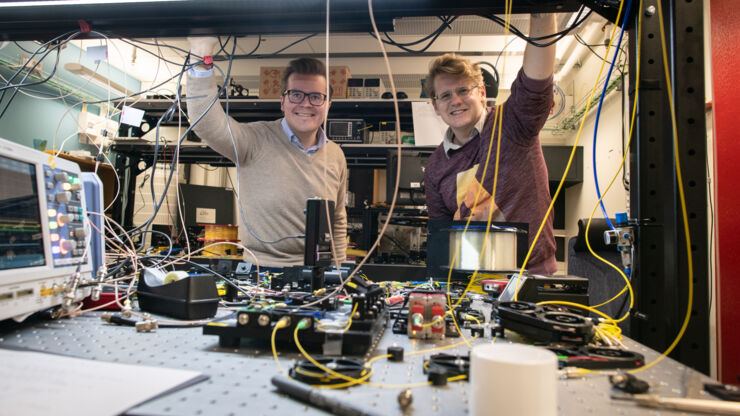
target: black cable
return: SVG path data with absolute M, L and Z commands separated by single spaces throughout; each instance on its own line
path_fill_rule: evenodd
M 396 239 L 388 235 L 384 233 L 382 237 L 387 239 L 390 241 L 399 249 L 406 255 L 410 257 L 411 253 L 404 248 L 397 239 Z
M 154 207 L 158 210 L 157 206 L 158 207 L 164 199 L 172 177 L 175 169 L 171 169 L 170 174 L 166 183 L 164 192 L 161 199 L 158 204 L 153 198 Z M 151 218 L 144 224 L 138 226 L 133 229 L 128 231 L 127 233 L 134 232 L 142 228 L 146 225 L 148 228 L 148 223 L 153 220 L 156 215 L 157 211 L 155 210 Z M 158 147 L 158 139 L 159 135 L 157 130 L 157 135 L 155 139 L 154 159 L 156 162 L 156 155 L 159 150 Z M 187 137 L 187 134 L 191 131 L 194 124 L 191 124 L 180 139 L 180 142 L 184 140 L 184 137 Z M 168 79 L 166 82 L 176 77 L 182 77 L 182 71 L 174 76 Z M 174 168 L 177 158 L 175 153 L 171 167 Z M 168 114 L 166 111 L 158 121 L 157 125 L 159 126 L 163 117 Z M 215 99 L 208 107 L 208 110 L 215 103 Z M 199 63 L 197 63 L 190 65 L 186 65 L 188 68 Z M 199 121 L 203 115 L 202 115 L 195 121 Z M 153 164 L 154 167 L 157 164 Z M 158 85 L 165 84 L 163 83 Z M 187 59 L 185 62 L 187 63 Z M 179 142 L 178 147 L 179 149 Z
M 164 190 L 160 198 L 159 202 L 154 201 L 154 192 L 152 187 L 153 202 L 155 203 L 154 211 L 151 217 L 143 224 L 135 228 L 137 230 L 142 228 L 147 229 L 153 221 L 166 195 L 174 173 L 177 160 L 177 152 L 173 157 L 169 175 L 165 184 Z M 178 152 L 181 144 L 187 137 L 189 133 L 205 115 L 218 100 L 221 93 L 225 91 L 227 80 L 230 75 L 232 60 L 229 60 L 227 72 L 224 76 L 224 84 L 206 109 L 186 130 L 180 138 L 177 146 Z M 157 123 L 155 134 L 155 146 L 152 167 L 152 173 L 151 177 L 153 178 L 156 170 L 156 161 L 159 148 L 158 140 L 159 136 L 159 128 L 163 119 L 171 114 L 175 107 L 171 107 L 160 118 Z M 200 65 L 202 61 L 197 62 L 188 66 L 189 54 L 183 64 L 183 68 L 178 75 L 178 83 L 176 104 L 181 102 L 181 90 L 182 86 L 181 79 L 186 69 L 195 65 Z M 234 40 L 231 57 L 236 49 L 236 40 Z
M 622 138 L 621 140 L 622 150 L 621 154 L 624 155 L 625 151 L 625 110 L 626 98 L 627 92 L 625 86 L 625 78 L 626 77 L 622 76 L 621 81 L 622 90 L 621 99 L 621 106 L 622 122 L 620 123 L 622 128 Z M 629 193 L 630 187 L 629 181 L 626 175 L 626 167 L 622 166 L 622 183 L 625 190 Z M 626 139 L 629 140 L 629 138 Z
M 149 46 L 162 47 L 173 49 L 187 54 L 189 52 L 178 47 L 162 43 L 149 43 L 134 39 L 120 38 L 118 39 L 132 46 L 153 56 L 154 56 L 163 61 L 169 63 L 173 65 L 180 65 L 180 63 L 178 62 L 171 61 L 155 53 L 137 45 L 134 43 L 137 43 Z M 116 35 L 111 33 L 107 33 L 111 37 L 116 37 Z
M 40 65 L 43 60 L 52 51 L 60 48 L 69 41 L 73 39 L 81 33 L 78 32 L 68 32 L 55 38 L 42 45 L 37 48 L 37 51 L 32 53 L 28 58 L 12 76 L 7 81 L 5 86 L 0 88 L 0 91 L 3 91 L 3 96 L 5 90 L 13 88 L 17 89 L 23 87 L 35 85 L 43 83 L 49 80 L 51 76 L 44 80 L 27 84 L 22 83 L 38 65 Z M 29 68 L 25 76 L 20 84 L 11 84 L 11 81 L 22 72 L 35 56 L 42 53 L 43 53 L 43 57 L 38 60 L 35 65 Z M 67 35 L 71 36 L 64 42 L 57 45 L 52 49 L 47 48 L 45 52 L 40 52 L 41 49 L 53 42 L 57 41 Z M 0 95 L 0 101 L 2 98 Z
M 585 6 L 581 6 L 572 25 L 564 30 L 548 35 L 537 37 L 530 37 L 523 34 L 519 29 L 512 25 L 508 24 L 509 31 L 532 45 L 538 47 L 545 47 L 550 46 L 556 43 L 581 24 L 594 12 L 589 9 L 588 13 L 581 18 L 582 13 L 585 9 Z M 482 15 L 480 16 L 492 21 L 506 28 L 507 24 L 505 20 L 495 15 Z M 554 39 L 545 43 L 538 43 L 537 41 L 546 40 L 552 38 Z
M 258 41 L 254 48 L 245 56 L 248 56 L 253 55 L 261 45 L 262 43 L 262 34 L 258 35 Z
M 61 46 L 78 36 L 81 32 L 68 32 L 55 38 L 40 46 L 38 50 L 60 39 L 65 36 L 70 35 L 64 42 L 58 44 L 53 48 L 48 48 L 41 58 L 28 70 L 21 80 L 19 84 L 10 84 L 12 80 L 22 72 L 38 52 L 31 55 L 25 63 L 9 78 L 4 87 L 0 88 L 0 102 L 3 101 L 7 89 L 13 88 L 14 92 L 7 101 L 0 115 L 0 120 L 5 113 L 21 88 L 41 84 L 46 82 L 53 77 L 57 69 L 60 57 L 59 52 L 57 54 L 55 64 L 49 76 L 43 80 L 26 84 L 24 82 L 38 65 L 54 50 L 60 50 Z
M 162 121 L 166 118 L 170 121 L 174 114 L 179 110 L 181 83 L 182 76 L 186 69 L 189 58 L 189 53 L 184 62 L 178 78 L 177 99 L 169 109 L 158 119 L 155 132 L 155 145 L 153 154 L 152 169 L 150 177 L 150 189 L 154 205 L 152 216 L 140 227 L 135 228 L 135 230 L 140 229 L 148 230 L 150 225 L 152 224 L 165 198 L 176 167 L 177 155 L 173 155 L 173 159 L 170 168 L 170 174 L 167 179 L 160 201 L 156 203 L 156 197 L 154 187 L 154 180 L 156 172 L 156 165 L 159 149 L 159 131 Z M 140 250 L 144 245 L 144 240 L 142 239 Z M 178 149 L 179 151 L 179 142 Z
M 420 43 L 425 41 L 448 28 L 451 28 L 450 25 L 457 17 L 452 18 L 444 16 L 437 16 L 441 21 L 442 19 L 442 24 L 428 35 L 418 40 L 410 42 L 405 43 L 401 43 L 394 40 L 389 36 L 387 32 L 382 32 L 387 39 L 381 39 L 383 43 L 396 46 L 413 46 Z M 374 32 L 368 32 L 372 37 L 377 39 L 375 36 Z
M 707 187 L 709 202 L 710 216 L 709 237 L 708 241 L 709 248 L 708 259 L 713 260 L 713 247 L 714 215 L 712 195 L 711 187 L 712 183 L 708 180 L 707 182 L 709 186 Z M 709 268 L 708 291 L 709 292 L 708 307 L 709 314 L 711 317 L 713 302 L 713 289 L 712 281 L 714 277 L 714 268 L 710 266 Z M 709 161 L 707 152 L 705 152 L 705 161 L 706 171 L 710 173 L 709 166 Z
M 201 327 L 211 322 L 217 322 L 233 318 L 237 313 L 236 311 L 229 314 L 206 321 L 208 322 L 198 323 L 169 323 L 161 324 L 157 323 L 157 328 L 192 328 Z M 120 313 L 114 313 L 110 315 L 108 322 L 114 324 L 135 327 L 139 321 L 132 319 L 123 317 Z M 154 320 L 159 320 L 155 318 L 151 318 Z
M 399 309 L 396 315 L 396 318 L 391 326 L 391 328 L 395 328 L 397 324 L 400 320 L 401 313 L 403 310 L 407 305 L 409 297 L 409 293 L 404 294 L 404 301 L 400 308 Z
M 242 221 L 250 235 L 260 242 L 260 243 L 273 245 L 289 239 L 298 238 L 305 238 L 305 234 L 286 236 L 270 241 L 263 239 L 252 230 L 243 211 L 243 207 L 239 199 L 238 188 L 237 191 L 237 198 L 239 211 Z M 229 121 L 229 95 L 225 93 L 225 107 L 226 127 L 229 134 L 234 152 L 234 160 L 237 170 L 237 176 L 239 173 L 238 153 Z M 231 56 L 230 54 L 227 74 L 225 80 L 227 80 L 230 72 L 233 59 L 233 50 Z M 314 35 L 309 35 L 309 36 L 293 43 L 294 44 L 300 41 L 304 40 Z M 287 46 L 276 53 L 286 49 L 293 44 Z M 234 49 L 236 46 L 236 39 L 234 42 Z M 232 184 L 232 189 L 235 189 L 233 183 Z M 237 177 L 237 182 L 239 180 L 238 175 Z M 222 88 L 226 86 L 225 84 Z M 219 94 L 220 97 L 221 90 Z M 231 181 L 230 176 L 229 179 Z
M 228 56 L 229 64 L 226 75 L 222 73 L 224 81 L 222 86 L 212 102 L 207 106 L 205 111 L 193 122 L 189 126 L 183 134 L 178 142 L 178 151 L 180 145 L 192 130 L 218 100 L 221 95 L 225 90 L 230 72 L 233 59 L 237 57 L 234 53 L 236 46 L 236 39 L 234 39 L 232 53 Z M 176 163 L 177 157 L 175 156 L 171 165 L 170 173 L 165 184 L 164 191 L 158 203 L 154 197 L 154 192 L 152 189 L 154 207 L 154 211 L 151 217 L 143 224 L 128 231 L 128 233 L 135 232 L 143 228 L 148 229 L 155 217 L 165 197 L 173 176 Z M 189 52 L 182 69 L 179 73 L 171 77 L 165 81 L 150 88 L 144 91 L 121 98 L 131 97 L 139 95 L 163 85 L 176 77 L 178 78 L 178 95 L 176 103 L 181 101 L 180 95 L 182 74 L 187 70 L 194 66 L 201 64 L 202 60 L 192 64 L 188 64 L 189 58 Z M 153 178 L 156 171 L 156 164 L 157 154 L 159 150 L 158 139 L 159 135 L 158 131 L 162 121 L 167 116 L 171 116 L 174 111 L 172 107 L 158 120 L 155 141 L 155 145 L 151 177 Z M 271 56 L 277 54 L 290 47 L 317 34 L 315 33 L 306 36 L 273 53 L 264 56 Z M 261 45 L 261 35 L 256 46 L 247 56 L 250 56 Z M 90 104 L 106 102 L 109 100 L 102 100 L 94 102 L 86 102 Z M 289 236 L 277 241 L 289 238 L 298 238 L 298 236 Z M 217 60 L 223 60 L 222 57 Z M 247 223 L 247 229 L 250 229 Z M 214 61 L 218 58 L 214 57 Z
M 113 97 L 109 99 L 90 101 L 82 101 L 81 104 L 87 104 L 91 105 L 108 103 L 112 101 L 121 100 L 123 101 L 119 104 L 123 104 L 125 99 L 130 99 L 130 98 L 139 96 L 146 93 L 154 90 L 181 76 L 180 73 L 177 73 L 162 82 L 151 87 L 145 90 L 139 92 L 121 96 Z M 199 63 L 189 64 L 186 67 L 186 69 L 190 69 L 192 67 L 201 63 L 200 61 Z
M 157 230 L 139 230 L 138 233 L 141 234 L 142 242 L 147 233 L 154 234 L 160 234 L 166 238 L 168 242 L 168 247 L 167 254 L 164 255 L 164 259 L 161 261 L 166 261 L 172 253 L 173 248 L 174 246 L 171 237 L 165 233 Z M 159 266 L 158 262 L 155 266 Z
M 213 106 L 225 90 L 230 73 L 237 41 L 235 37 L 233 44 L 232 52 L 229 56 L 229 63 L 226 74 L 222 73 L 224 81 L 222 86 L 212 102 L 208 105 L 203 113 L 193 122 L 189 126 L 180 138 L 177 147 L 179 152 L 179 146 L 189 133 Z M 155 205 L 153 214 L 145 223 L 133 229 L 134 231 L 143 228 L 148 228 L 158 212 L 165 197 L 173 176 L 177 159 L 175 154 L 171 166 L 170 173 L 165 184 L 164 190 L 160 198 L 159 202 L 155 202 L 155 196 L 152 188 L 153 201 Z M 163 119 L 167 116 L 172 115 L 173 106 L 159 118 L 155 134 L 155 146 L 152 167 L 152 177 L 154 177 L 157 156 L 159 149 L 158 141 L 159 135 L 159 128 Z M 177 103 L 181 101 L 181 80 L 183 72 L 191 67 L 202 63 L 202 60 L 188 66 L 189 56 L 188 55 L 178 76 Z M 303 40 L 316 34 L 308 36 L 285 47 L 281 51 Z M 260 36 L 260 41 L 253 51 L 257 49 L 262 40 Z M 283 238 L 295 238 L 295 235 Z M 226 103 L 228 112 L 228 97 Z M 245 223 L 249 229 L 249 225 Z
M 593 46 L 605 46 L 601 44 L 592 45 L 586 42 L 577 34 L 573 34 L 576 41 L 589 49 L 589 51 L 602 61 L 605 61 L 608 65 L 612 65 L 612 63 L 602 56 L 597 52 L 593 48 Z M 623 68 L 626 64 L 626 62 L 620 66 L 615 64 L 615 68 L 622 74 L 624 74 Z M 624 57 L 625 50 L 624 52 L 624 46 L 619 50 Z
M 225 48 L 231 40 L 231 36 L 227 36 L 226 40 L 222 44 L 221 37 L 222 36 L 218 36 L 217 38 L 220 46 L 219 50 L 218 50 L 213 54 L 214 56 L 219 54 L 222 52 L 226 53 L 225 52 Z M 236 42 L 236 38 L 234 38 L 234 42 Z
M 493 66 L 494 66 L 494 69 L 497 66 L 500 59 L 503 53 L 510 44 L 515 40 L 516 40 L 516 37 L 512 37 L 502 49 L 499 53 L 495 62 Z
M 204 271 L 211 273 L 228 284 L 244 294 L 250 298 L 254 297 L 249 292 L 242 288 L 237 284 L 230 279 L 206 266 L 197 263 L 183 258 L 179 258 L 176 260 L 180 263 L 185 263 L 191 266 Z M 157 258 L 163 256 L 151 255 L 144 258 Z
M 382 32 L 387 39 L 380 39 L 383 43 L 397 47 L 409 53 L 424 53 L 438 38 L 446 29 L 450 28 L 450 24 L 457 20 L 458 16 L 449 17 L 441 16 L 437 17 L 442 20 L 442 24 L 430 34 L 418 40 L 405 43 L 398 42 L 391 38 L 387 32 Z M 421 50 L 414 50 L 407 47 L 416 45 L 429 39 L 432 38 Z M 372 37 L 377 39 L 374 33 L 369 33 Z
M 30 54 L 34 54 L 36 53 L 27 50 L 18 42 L 17 41 L 13 41 L 14 44 L 20 49 L 24 52 Z
M 144 177 L 141 184 L 137 187 L 143 202 L 144 197 L 144 193 L 140 190 L 145 186 L 147 180 L 148 180 L 150 175 L 147 173 Z M 142 201 L 142 206 L 132 214 L 134 218 L 145 206 L 145 205 Z
M 301 38 L 282 48 L 277 51 L 267 54 L 253 54 L 261 43 L 261 36 L 260 41 L 255 49 L 251 52 L 247 54 L 243 55 L 235 55 L 233 54 L 228 57 L 218 56 L 213 57 L 214 61 L 218 61 L 235 60 L 249 58 L 263 58 L 275 56 L 281 52 L 301 42 L 318 35 L 318 33 L 312 33 Z

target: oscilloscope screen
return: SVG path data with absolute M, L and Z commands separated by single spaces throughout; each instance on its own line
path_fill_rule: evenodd
M 45 264 L 43 237 L 39 205 L 39 196 L 35 165 L 0 156 L 0 270 L 39 266 Z

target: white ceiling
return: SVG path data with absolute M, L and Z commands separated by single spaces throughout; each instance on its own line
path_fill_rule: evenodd
M 468 54 L 472 60 L 495 62 L 502 75 L 501 86 L 509 86 L 520 67 L 525 42 L 511 34 L 505 35 L 502 28 L 489 20 L 474 16 L 462 16 L 452 24 L 452 28 L 445 31 L 426 52 L 434 55 L 450 52 Z M 146 49 L 179 65 L 168 64 L 154 56 L 118 40 L 110 40 L 108 54 L 110 63 L 141 81 L 144 88 L 158 83 L 177 73 L 184 58 L 184 53 L 162 46 L 151 46 Z M 361 54 L 378 54 L 380 50 L 379 42 L 368 33 L 350 34 L 329 34 L 330 65 L 348 65 L 353 76 L 362 77 L 388 77 L 384 61 L 378 57 L 356 57 Z M 294 55 L 309 54 L 325 54 L 326 40 L 322 33 L 295 45 L 281 52 L 290 56 L 259 59 L 246 59 L 234 61 L 232 72 L 233 78 L 247 88 L 258 88 L 259 66 L 284 66 Z M 419 80 L 423 78 L 432 56 L 416 56 L 412 54 L 390 57 L 391 69 L 399 89 L 420 87 Z M 434 16 L 396 19 L 394 32 L 390 34 L 396 42 L 410 42 L 420 39 L 438 28 L 441 22 Z M 278 50 L 301 38 L 303 36 L 270 35 L 262 37 L 257 54 L 268 54 Z M 572 36 L 566 36 L 558 45 L 557 59 L 561 67 L 570 69 L 573 65 L 565 65 L 578 46 Z M 598 35 L 606 21 L 595 15 L 577 30 L 581 34 L 590 31 L 592 37 Z M 252 36 L 238 39 L 236 54 L 246 54 L 254 48 L 258 39 Z M 188 42 L 181 38 L 157 39 L 159 45 L 171 45 L 187 50 Z M 514 15 L 511 24 L 526 32 L 529 24 L 529 15 Z M 105 40 L 73 41 L 84 50 L 88 47 L 103 44 Z M 566 27 L 573 14 L 562 14 L 558 16 L 559 30 Z M 403 52 L 396 47 L 385 45 L 387 52 Z M 166 92 L 174 90 L 174 82 L 161 89 Z M 230 51 L 233 46 L 230 42 L 225 49 Z M 221 66 L 225 71 L 226 63 L 221 61 Z M 155 42 L 151 39 L 140 39 L 147 42 Z

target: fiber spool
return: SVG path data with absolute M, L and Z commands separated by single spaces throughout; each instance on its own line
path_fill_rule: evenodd
M 470 270 L 477 269 L 502 271 L 517 270 L 517 229 L 510 228 L 492 227 L 486 234 L 485 229 L 471 228 L 464 232 L 464 229 L 451 230 L 449 237 L 449 258 L 452 259 L 456 252 L 455 263 L 451 266 L 456 269 L 466 269 Z
M 233 225 L 213 225 L 205 224 L 205 240 L 226 241 L 236 241 L 238 238 L 238 227 Z
M 209 257 L 223 257 L 233 255 L 237 255 L 237 247 L 232 244 L 222 244 L 220 243 L 238 242 L 238 227 L 233 225 L 216 225 L 204 224 L 204 238 L 199 240 L 204 242 L 204 246 L 213 245 L 205 249 L 203 255 Z
M 233 256 L 237 255 L 237 246 L 220 242 L 220 240 L 204 240 L 204 246 L 211 245 L 203 250 L 203 256 L 208 257 L 220 257 Z
M 557 416 L 557 356 L 549 350 L 526 345 L 497 343 L 478 345 L 472 349 L 470 363 L 470 385 L 472 390 L 469 405 L 469 415 L 474 416 L 489 415 L 493 413 L 507 415 Z

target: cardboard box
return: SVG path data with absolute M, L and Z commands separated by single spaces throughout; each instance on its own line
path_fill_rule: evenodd
M 348 80 L 351 76 L 350 71 L 348 66 L 332 66 L 329 70 L 329 83 L 333 89 L 332 99 L 340 99 L 347 98 L 348 94 Z
M 260 67 L 260 82 L 259 99 L 273 99 L 280 98 L 282 93 L 281 86 L 282 78 L 286 67 Z
M 282 90 L 281 89 L 282 78 L 286 67 L 260 67 L 260 82 L 259 99 L 276 99 L 281 97 Z M 329 83 L 333 88 L 332 98 L 346 98 L 348 91 L 348 80 L 351 76 L 348 66 L 331 66 L 329 72 Z

